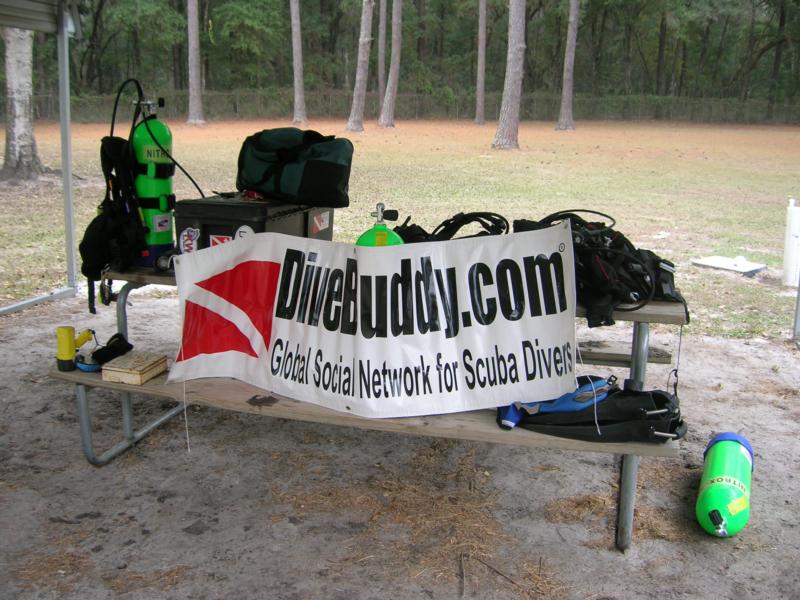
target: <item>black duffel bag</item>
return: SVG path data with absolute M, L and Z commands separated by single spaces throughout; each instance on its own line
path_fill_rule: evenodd
M 670 439 L 679 439 L 685 436 L 687 427 L 682 419 L 677 396 L 661 390 L 643 391 L 623 389 L 611 392 L 603 401 L 592 404 L 580 411 L 525 414 L 517 426 L 540 433 L 593 442 L 643 442 L 662 443 Z
M 255 191 L 267 197 L 298 205 L 338 208 L 349 206 L 348 187 L 354 145 L 347 139 L 325 136 L 315 131 L 292 128 L 275 128 L 261 131 L 246 138 L 239 153 L 236 186 L 239 191 Z

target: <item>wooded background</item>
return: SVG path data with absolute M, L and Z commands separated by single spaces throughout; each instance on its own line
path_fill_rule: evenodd
M 685 120 L 800 123 L 800 0 L 582 0 L 574 80 L 576 119 L 681 119 Z M 72 41 L 71 76 L 74 120 L 108 120 L 109 96 L 127 76 L 140 78 L 148 95 L 166 96 L 168 118 L 187 114 L 187 65 L 186 0 L 86 0 L 81 11 L 81 37 Z M 199 0 L 204 113 L 210 118 L 290 116 L 292 112 L 292 53 L 289 2 L 282 0 Z M 397 107 L 397 118 L 471 118 L 475 112 L 478 0 L 414 0 L 403 4 L 403 45 Z M 352 98 L 362 4 L 360 0 L 301 0 L 304 79 L 308 117 L 347 116 Z M 527 0 L 526 9 L 522 119 L 556 119 L 560 100 L 567 21 L 566 0 Z M 504 0 L 487 1 L 486 117 L 497 118 L 507 52 L 508 6 Z M 58 118 L 55 37 L 37 33 L 34 45 L 34 107 L 36 118 Z M 377 44 L 372 43 L 365 117 L 377 117 Z

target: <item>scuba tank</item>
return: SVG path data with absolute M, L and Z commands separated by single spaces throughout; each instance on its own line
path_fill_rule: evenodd
M 376 223 L 358 238 L 356 245 L 371 247 L 400 245 L 404 243 L 402 238 L 395 232 L 389 229 L 384 220 L 396 221 L 399 213 L 395 210 L 386 210 L 384 204 L 379 202 L 376 206 L 376 211 L 370 214 L 376 218 Z
M 745 527 L 749 519 L 751 474 L 753 469 L 753 448 L 747 439 L 735 433 L 728 432 L 717 435 L 709 442 L 704 453 L 704 466 L 696 506 L 696 518 L 706 532 L 717 537 L 727 537 L 735 535 Z
M 153 266 L 159 256 L 173 249 L 173 211 L 175 203 L 172 181 L 175 169 L 175 164 L 172 158 L 172 137 L 169 127 L 162 121 L 158 120 L 154 110 L 156 103 L 140 99 L 137 103 L 137 110 L 141 110 L 143 118 L 133 129 L 130 139 L 134 157 L 134 186 L 139 205 L 142 223 L 146 229 L 145 240 L 147 249 L 139 261 L 140 266 Z M 163 107 L 164 103 L 163 98 L 159 98 L 157 106 Z

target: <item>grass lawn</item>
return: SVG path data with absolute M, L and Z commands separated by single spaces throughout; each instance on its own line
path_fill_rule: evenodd
M 538 219 L 558 209 L 583 208 L 599 210 L 617 218 L 617 228 L 640 247 L 650 249 L 679 266 L 676 281 L 689 302 L 693 321 L 686 332 L 739 337 L 787 338 L 793 325 L 795 300 L 793 291 L 780 285 L 787 196 L 800 194 L 800 127 L 702 125 L 678 123 L 580 122 L 575 132 L 555 132 L 552 123 L 530 122 L 520 126 L 520 151 L 491 151 L 494 125 L 479 127 L 467 121 L 400 121 L 394 129 L 384 130 L 369 122 L 364 134 L 345 133 L 343 121 L 313 120 L 307 128 L 351 138 L 355 146 L 349 208 L 336 211 L 334 240 L 353 241 L 372 221 L 368 214 L 379 200 L 428 230 L 459 211 L 496 211 L 511 219 Z M 49 176 L 36 185 L 0 185 L 0 240 L 3 256 L 0 266 L 0 303 L 7 304 L 64 285 L 63 203 L 59 176 Z M 234 190 L 237 158 L 243 138 L 262 129 L 289 125 L 284 121 L 227 121 L 198 128 L 172 122 L 175 156 L 206 192 Z M 102 197 L 103 185 L 99 162 L 99 142 L 108 125 L 75 125 L 73 131 L 77 241 Z M 769 269 L 753 279 L 691 266 L 691 259 L 709 255 L 740 256 L 769 265 Z M 36 123 L 35 132 L 40 154 L 46 165 L 57 168 L 61 159 L 58 124 Z M 177 174 L 174 181 L 178 200 L 200 196 L 184 175 Z

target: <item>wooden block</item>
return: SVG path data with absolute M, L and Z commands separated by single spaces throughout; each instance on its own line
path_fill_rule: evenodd
M 134 385 L 140 385 L 167 370 L 167 357 L 163 355 L 140 351 L 130 351 L 124 355 L 114 359 L 103 365 L 102 372 L 102 380 L 109 382 L 119 382 Z

